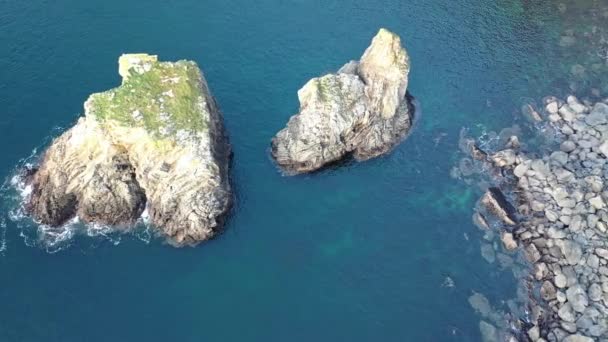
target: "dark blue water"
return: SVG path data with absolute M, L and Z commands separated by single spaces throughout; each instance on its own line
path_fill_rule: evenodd
M 510 125 L 523 100 L 566 91 L 551 72 L 555 62 L 551 57 L 558 18 L 549 16 L 542 27 L 532 23 L 519 1 L 465 0 L 410 1 L 264 0 L 148 1 L 0 0 L 0 177 L 11 177 L 20 160 L 77 120 L 87 95 L 118 85 L 117 56 L 127 52 L 152 52 L 165 60 L 188 59 L 198 61 L 222 109 L 234 152 L 232 177 L 238 199 L 223 236 L 195 248 L 175 249 L 155 240 L 147 244 L 132 236 L 123 237 L 118 245 L 104 238 L 77 237 L 63 250 L 52 254 L 38 246 L 28 247 L 15 223 L 4 217 L 5 248 L 0 256 L 0 341 L 479 341 L 478 318 L 466 301 L 473 291 L 483 291 L 494 303 L 515 296 L 515 281 L 509 273 L 485 262 L 479 255 L 480 234 L 470 221 L 476 193 L 448 176 L 456 160 L 459 128 L 494 129 Z M 358 59 L 379 27 L 386 27 L 400 34 L 413 61 L 409 89 L 421 104 L 422 116 L 413 134 L 390 155 L 364 163 L 344 166 L 305 176 L 282 177 L 268 156 L 269 140 L 298 108 L 296 92 L 309 78 L 334 70 L 350 59 Z M 441 287 L 447 276 L 454 280 L 455 288 Z

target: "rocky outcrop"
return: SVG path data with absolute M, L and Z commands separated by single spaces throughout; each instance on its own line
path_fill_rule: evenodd
M 412 109 L 409 99 L 406 94 L 410 64 L 406 50 L 402 47 L 400 38 L 386 29 L 381 29 L 359 61 L 350 61 L 335 74 L 330 74 L 310 80 L 298 93 L 300 105 L 299 113 L 291 117 L 286 128 L 277 133 L 272 142 L 272 155 L 280 167 L 290 173 L 302 173 L 316 170 L 327 164 L 351 155 L 358 160 L 365 160 L 385 153 L 403 139 L 411 127 Z
M 228 176 L 230 149 L 224 131 L 221 114 L 201 72 L 195 63 L 189 61 L 159 62 L 156 56 L 141 54 L 128 54 L 119 59 L 119 72 L 123 79 L 121 86 L 108 91 L 91 95 L 85 104 L 85 113 L 72 128 L 53 141 L 41 159 L 40 165 L 29 180 L 32 190 L 25 208 L 40 223 L 57 227 L 76 216 L 84 222 L 116 226 L 117 229 L 128 229 L 147 211 L 150 222 L 159 234 L 176 246 L 191 245 L 210 238 L 221 228 L 221 222 L 231 203 L 231 192 Z

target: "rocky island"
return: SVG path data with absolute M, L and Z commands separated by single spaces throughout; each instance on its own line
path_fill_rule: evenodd
M 298 92 L 300 107 L 299 113 L 291 117 L 286 128 L 277 133 L 271 143 L 271 152 L 278 165 L 290 174 L 314 171 L 329 163 L 337 161 L 349 155 L 360 161 L 375 157 L 387 152 L 404 138 L 411 126 L 413 109 L 407 90 L 410 65 L 409 57 L 397 35 L 385 29 L 381 29 L 375 37 L 359 61 L 352 61 L 343 66 L 337 73 L 315 78 L 306 83 Z
M 545 98 L 541 109 L 528 105 L 524 107 L 525 115 L 533 122 L 537 137 L 545 135 L 538 151 L 530 151 L 515 135 L 503 141 L 495 151 L 482 151 L 472 139 L 466 145 L 475 163 L 481 163 L 482 172 L 490 171 L 496 186 L 489 189 L 479 202 L 479 209 L 474 216 L 475 223 L 483 230 L 497 229 L 505 251 L 521 251 L 531 269 L 526 278 L 529 299 L 526 310 L 528 314 L 522 325 L 527 341 L 592 341 L 608 339 L 608 191 L 606 187 L 608 172 L 608 100 L 596 102 L 581 101 L 572 95 L 563 100 L 553 97 Z M 485 332 L 490 324 L 484 321 Z
M 74 126 L 53 141 L 42 157 L 38 167 L 33 169 L 27 180 L 32 189 L 24 209 L 43 225 L 58 226 L 77 216 L 82 222 L 115 226 L 118 231 L 128 229 L 145 213 L 159 235 L 175 246 L 192 245 L 212 237 L 220 228 L 231 203 L 231 189 L 228 176 L 230 149 L 224 130 L 221 114 L 202 73 L 194 61 L 160 62 L 156 56 L 144 54 L 126 54 L 119 58 L 119 73 L 123 81 L 119 87 L 100 93 L 92 94 L 84 104 L 85 113 Z

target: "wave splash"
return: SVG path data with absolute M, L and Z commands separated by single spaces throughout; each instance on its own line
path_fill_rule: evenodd
M 88 244 L 97 243 L 101 241 L 109 242 L 114 245 L 118 245 L 125 236 L 131 236 L 148 244 L 155 236 L 153 228 L 149 223 L 147 209 L 141 216 L 137 224 L 131 229 L 118 231 L 113 227 L 106 225 L 83 223 L 76 217 L 60 227 L 53 227 L 36 222 L 26 213 L 25 206 L 32 192 L 32 187 L 26 183 L 26 171 L 34 168 L 39 158 L 38 149 L 34 149 L 29 156 L 19 161 L 17 165 L 0 187 L 0 255 L 7 250 L 7 230 L 16 228 L 25 245 L 43 249 L 49 253 L 55 253 L 70 247 L 78 237 L 87 237 L 89 240 Z

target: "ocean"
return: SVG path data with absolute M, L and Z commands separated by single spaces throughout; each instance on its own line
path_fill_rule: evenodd
M 483 259 L 480 250 L 483 233 L 470 220 L 480 189 L 450 177 L 450 170 L 459 160 L 458 140 L 462 127 L 479 134 L 500 130 L 521 120 L 521 106 L 547 95 L 589 94 L 595 69 L 577 77 L 583 86 L 572 85 L 572 60 L 588 58 L 584 45 L 563 52 L 564 17 L 583 16 L 585 10 L 559 13 L 553 1 L 493 0 L 378 1 L 322 0 L 158 0 L 88 1 L 66 0 L 0 1 L 0 180 L 4 180 L 0 222 L 0 341 L 480 341 L 479 318 L 467 300 L 473 293 L 482 293 L 498 308 L 516 296 L 516 280 L 511 271 Z M 194 248 L 176 249 L 143 233 L 89 237 L 81 233 L 51 247 L 37 240 L 37 225 L 14 217 L 12 210 L 17 204 L 10 183 L 18 168 L 76 121 L 89 94 L 118 86 L 117 56 L 131 52 L 157 53 L 162 60 L 190 59 L 198 62 L 221 108 L 234 153 L 231 176 L 237 199 L 221 236 Z M 298 109 L 297 90 L 313 77 L 332 72 L 351 59 L 358 59 L 381 26 L 399 34 L 412 60 L 409 89 L 420 105 L 417 122 L 409 137 L 388 155 L 362 163 L 345 163 L 309 175 L 283 176 L 269 156 L 270 139 Z M 593 11 L 606 2 L 585 1 Z

